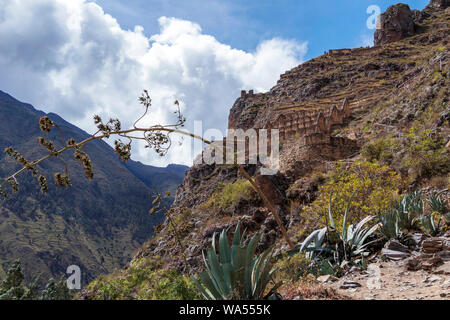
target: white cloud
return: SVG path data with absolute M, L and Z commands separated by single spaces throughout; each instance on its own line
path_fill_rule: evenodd
M 263 42 L 251 53 L 238 50 L 217 41 L 214 37 L 202 33 L 201 27 L 194 22 L 166 17 L 159 18 L 160 32 L 147 38 L 142 27 L 137 26 L 132 30 L 123 30 L 115 19 L 106 13 L 96 4 L 82 0 L 0 0 L 0 89 L 10 93 L 20 99 L 31 103 L 47 112 L 54 112 L 91 133 L 93 129 L 92 115 L 99 114 L 105 118 L 119 117 L 125 126 L 130 126 L 142 110 L 136 101 L 143 89 L 148 89 L 152 97 L 154 108 L 147 123 L 168 123 L 173 115 L 173 100 L 178 99 L 188 120 L 187 128 L 191 129 L 193 120 L 202 120 L 204 129 L 211 128 L 225 129 L 229 110 L 241 89 L 267 90 L 273 86 L 281 73 L 299 64 L 307 51 L 306 43 L 300 43 L 290 40 L 274 39 Z M 184 143 L 181 148 L 175 146 L 166 158 L 159 158 L 144 148 L 135 149 L 133 158 L 150 164 L 161 165 L 171 162 L 191 164 L 190 144 Z

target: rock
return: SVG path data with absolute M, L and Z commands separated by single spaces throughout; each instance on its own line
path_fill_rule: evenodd
M 418 259 L 414 258 L 411 258 L 407 260 L 405 264 L 406 270 L 412 271 L 416 271 L 421 269 L 420 261 Z
M 438 252 L 437 255 L 438 256 L 444 261 L 450 261 L 450 250 L 443 250 L 445 251 Z
M 258 246 L 258 249 L 262 251 L 265 250 L 273 244 L 276 240 L 277 236 L 275 230 L 271 230 L 267 232 L 264 232 L 261 238 L 260 243 Z
M 354 288 L 361 287 L 361 284 L 357 282 L 348 280 L 344 280 L 341 284 L 339 288 L 342 289 L 349 289 Z
M 385 244 L 385 248 L 393 251 L 397 251 L 405 253 L 410 253 L 410 251 L 407 246 L 404 245 L 397 240 L 395 239 L 391 239 Z
M 449 279 L 445 280 L 445 282 L 440 286 L 445 288 L 449 287 L 450 289 L 450 279 Z
M 379 26 L 376 31 L 374 35 L 374 45 L 377 46 L 397 41 L 410 36 L 414 35 L 415 30 L 415 26 L 412 13 L 408 5 L 400 3 L 389 7 L 384 13 L 380 15 Z
M 425 239 L 427 239 L 427 236 L 422 233 L 414 233 L 412 236 L 413 241 L 414 241 L 417 246 L 420 246 Z
M 434 274 L 443 275 L 450 275 L 450 263 L 446 263 L 440 266 L 435 269 Z
M 267 214 L 261 209 L 259 208 L 255 210 L 252 215 L 252 219 L 256 222 L 259 223 L 263 222 L 266 218 Z
M 331 275 L 322 275 L 324 276 L 320 276 L 317 278 L 317 282 L 318 281 L 322 283 L 334 282 L 338 280 L 339 279 Z
M 431 238 L 423 241 L 422 246 L 422 251 L 425 253 L 435 253 L 443 250 L 444 248 L 445 239 L 443 238 Z
M 411 255 L 409 254 L 404 252 L 392 250 L 384 248 L 383 247 L 381 255 L 387 258 L 393 260 L 401 260 L 409 257 Z
M 431 277 L 429 280 L 430 283 L 436 282 L 442 280 L 442 278 L 437 276 L 433 276 L 435 277 Z
M 431 0 L 429 4 L 426 7 L 426 9 L 445 9 L 450 5 L 450 1 L 448 0 Z
M 421 265 L 422 269 L 426 270 L 430 270 L 439 266 L 443 264 L 443 262 L 441 258 L 437 256 L 438 257 L 431 258 L 427 260 L 422 262 Z

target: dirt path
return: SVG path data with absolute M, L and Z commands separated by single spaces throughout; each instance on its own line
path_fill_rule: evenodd
M 334 282 L 327 282 L 323 286 L 335 288 L 338 293 L 351 297 L 352 299 L 373 300 L 450 300 L 450 262 L 446 262 L 441 266 L 432 272 L 422 270 L 416 271 L 407 271 L 405 267 L 406 259 L 399 261 L 377 262 L 369 265 L 366 271 L 352 273 Z

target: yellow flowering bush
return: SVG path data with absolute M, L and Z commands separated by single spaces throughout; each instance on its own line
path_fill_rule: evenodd
M 335 223 L 337 228 L 342 228 L 342 221 L 346 206 L 352 195 L 354 194 L 351 206 L 349 212 L 349 223 L 356 223 L 368 215 L 374 215 L 385 211 L 390 207 L 401 184 L 401 177 L 387 166 L 383 166 L 375 162 L 356 161 L 348 169 L 340 162 L 326 183 L 319 189 L 320 193 L 319 197 L 310 205 L 305 208 L 302 213 L 308 224 L 317 226 L 318 223 L 326 224 L 328 217 L 328 209 L 331 196 L 331 209 Z

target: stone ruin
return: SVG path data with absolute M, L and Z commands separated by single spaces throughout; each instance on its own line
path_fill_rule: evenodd
M 248 94 L 246 91 L 247 90 L 242 90 L 241 93 L 241 98 L 245 98 L 254 96 L 254 90 L 249 90 Z
M 277 113 L 268 123 L 264 129 L 268 129 L 267 142 L 268 154 L 271 153 L 272 144 L 270 130 L 275 129 L 279 129 L 279 142 L 281 143 L 287 140 L 295 141 L 295 145 L 302 147 L 305 146 L 312 146 L 321 144 L 325 144 L 347 150 L 353 150 L 358 148 L 356 140 L 352 140 L 344 137 L 334 137 L 331 135 L 334 130 L 343 126 L 351 115 L 351 109 L 348 100 L 344 99 L 341 107 L 334 106 L 325 112 L 321 109 L 304 109 L 288 112 L 290 113 Z M 241 140 L 233 139 L 233 143 L 230 145 L 231 149 L 227 146 L 226 139 L 220 140 L 207 147 L 215 156 L 216 152 L 212 148 L 221 148 L 216 150 L 221 150 L 237 155 L 242 154 L 247 161 L 252 157 L 256 157 L 259 149 L 259 136 L 260 132 L 256 129 L 255 131 L 257 142 L 253 149 L 249 146 L 250 139 Z M 195 163 L 201 163 L 201 157 L 199 156 Z M 243 148 L 238 147 L 239 142 L 245 147 Z M 224 155 L 222 164 L 226 161 Z
M 332 131 L 342 126 L 351 115 L 351 108 L 346 98 L 340 108 L 333 106 L 327 114 L 322 111 L 312 110 L 300 110 L 289 113 L 281 114 L 271 121 L 267 127 L 269 129 L 279 129 L 280 142 L 291 139 L 296 139 L 298 143 L 305 146 L 326 143 L 330 143 Z
M 345 48 L 343 49 L 331 49 L 328 51 L 328 55 L 343 55 L 350 54 L 352 53 L 352 49 Z

